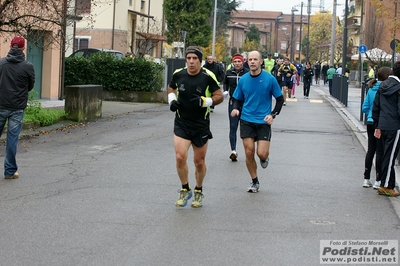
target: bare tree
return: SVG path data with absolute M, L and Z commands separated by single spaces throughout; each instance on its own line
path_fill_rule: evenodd
M 378 46 L 380 42 L 380 41 L 383 37 L 384 27 L 384 22 L 381 20 L 377 19 L 377 17 L 373 8 L 370 8 L 369 11 L 368 18 L 369 19 L 365 21 L 365 27 L 364 36 L 365 44 L 367 47 L 374 48 Z
M 90 8 L 94 0 L 4 0 L 0 5 L 0 33 L 3 35 L 6 42 L 15 35 L 19 35 L 24 37 L 31 43 L 43 49 L 54 43 L 60 45 L 63 40 L 59 37 L 65 36 L 65 30 L 68 25 L 71 25 L 76 17 L 82 15 L 86 15 L 88 21 L 95 21 L 90 14 Z M 47 41 L 43 44 L 38 41 L 44 36 Z
M 161 21 L 158 21 L 154 19 L 148 19 L 142 18 L 136 30 L 136 46 L 133 50 L 136 57 L 142 58 L 146 55 L 152 56 L 152 52 L 154 48 L 158 46 L 161 41 L 165 41 L 165 37 L 162 34 L 162 25 Z

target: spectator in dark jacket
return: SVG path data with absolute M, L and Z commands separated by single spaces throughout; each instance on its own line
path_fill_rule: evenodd
M 222 82 L 224 78 L 224 72 L 221 65 L 218 62 L 214 61 L 213 57 L 214 56 L 211 55 L 207 56 L 206 63 L 202 66 L 213 72 L 216 77 L 218 81 L 218 82 Z
M 15 179 L 19 177 L 17 164 L 16 161 L 16 155 L 19 135 L 22 129 L 24 110 L 27 106 L 28 96 L 28 92 L 33 89 L 35 78 L 35 74 L 33 66 L 31 63 L 25 60 L 25 55 L 23 51 L 25 47 L 25 38 L 16 35 L 11 42 L 11 48 L 6 57 L 1 59 L 0 60 L 0 137 L 6 123 L 8 120 L 8 125 L 6 141 L 6 147 L 4 163 L 4 173 L 5 179 Z
M 236 142 L 237 144 L 237 132 L 239 121 L 240 116 L 233 117 L 230 115 L 233 109 L 233 99 L 232 97 L 234 92 L 241 77 L 250 70 L 244 68 L 243 63 L 244 65 L 244 58 L 239 54 L 235 54 L 232 59 L 232 64 L 233 62 L 234 67 L 226 72 L 223 89 L 225 89 L 223 93 L 225 98 L 230 96 L 228 107 L 228 114 L 230 125 L 229 137 L 231 149 L 231 153 L 229 158 L 233 161 L 237 161 Z
M 224 77 L 224 71 L 222 67 L 216 60 L 212 55 L 208 55 L 206 59 L 206 63 L 202 66 L 205 68 L 206 68 L 212 72 L 213 72 L 219 83 L 223 81 Z M 214 108 L 214 106 L 210 106 L 210 111 L 213 112 Z
M 382 81 L 375 97 L 372 112 L 372 117 L 374 121 L 375 131 L 374 136 L 382 141 L 383 149 L 383 156 L 381 162 L 381 167 L 379 176 L 381 179 L 380 187 L 377 192 L 381 195 L 390 196 L 399 196 L 398 192 L 394 190 L 396 180 L 394 165 L 399 151 L 400 121 L 400 60 L 393 65 L 393 75 L 391 75 L 384 81 Z
M 312 68 L 311 69 L 311 64 L 310 62 L 306 62 L 305 68 L 303 71 L 303 90 L 304 98 L 307 99 L 308 99 L 310 91 L 310 87 L 312 82 L 312 78 L 314 74 Z
M 278 75 L 279 70 L 282 63 L 283 62 L 282 59 L 278 58 L 277 58 L 274 66 L 271 72 L 271 73 L 276 79 L 280 87 L 281 87 L 282 80 L 282 76 Z

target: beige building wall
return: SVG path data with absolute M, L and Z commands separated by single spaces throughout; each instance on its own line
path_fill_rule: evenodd
M 145 18 L 145 22 L 147 20 L 146 16 L 149 15 L 161 23 L 163 18 L 163 9 L 162 11 L 163 0 L 132 0 L 132 6 L 129 0 L 123 1 L 117 1 L 109 0 L 105 2 L 104 1 L 95 1 L 96 4 L 92 4 L 91 14 L 97 14 L 95 21 L 92 25 L 88 19 L 84 19 L 76 23 L 76 30 L 75 34 L 77 37 L 84 36 L 90 36 L 89 47 L 94 48 L 111 49 L 118 50 L 124 53 L 131 52 L 134 50 L 134 43 L 135 43 L 137 27 L 139 26 L 141 18 Z

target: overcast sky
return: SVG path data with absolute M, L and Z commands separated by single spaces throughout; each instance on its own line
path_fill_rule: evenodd
M 242 4 L 238 9 L 256 10 L 269 11 L 280 11 L 286 14 L 290 14 L 293 6 L 295 6 L 299 11 L 295 13 L 300 15 L 300 10 L 301 2 L 303 2 L 303 14 L 307 14 L 307 8 L 308 0 L 274 0 L 242 0 Z M 338 7 L 336 12 L 338 16 L 342 16 L 343 10 L 344 10 L 345 0 L 337 0 Z M 321 0 L 324 4 L 324 9 L 332 12 L 333 8 L 333 0 Z M 312 0 L 312 14 L 320 10 L 320 1 Z

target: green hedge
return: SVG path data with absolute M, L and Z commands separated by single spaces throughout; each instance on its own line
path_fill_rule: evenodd
M 142 59 L 123 58 L 120 60 L 116 59 L 110 54 L 103 52 L 93 54 L 88 60 L 82 57 L 68 57 L 65 61 L 65 86 L 72 85 L 76 85 L 95 84 L 102 85 L 104 90 L 137 91 L 155 92 L 160 91 L 163 85 L 163 80 L 164 66 L 160 64 Z

